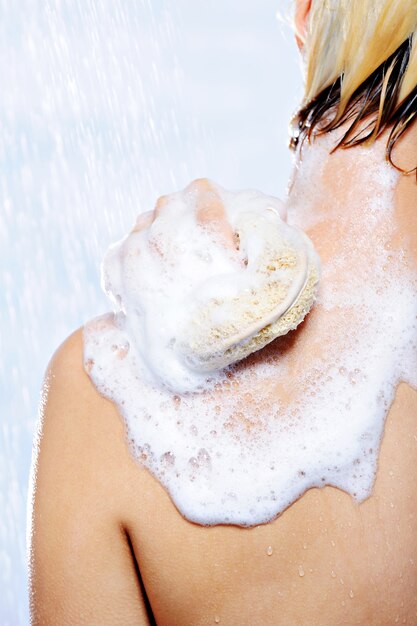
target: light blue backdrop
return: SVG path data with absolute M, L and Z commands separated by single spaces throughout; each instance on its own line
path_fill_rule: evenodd
M 302 91 L 297 56 L 289 28 L 276 18 L 277 10 L 288 11 L 287 3 L 279 0 L 175 0 L 0 0 L 0 351 L 0 626 L 19 626 L 28 624 L 25 535 L 27 490 L 32 438 L 43 371 L 53 350 L 73 329 L 108 307 L 99 289 L 98 264 L 108 244 L 126 232 L 138 212 L 150 209 L 158 195 L 184 187 L 193 178 L 207 176 L 230 189 L 250 187 L 283 197 L 291 160 L 286 148 L 287 123 Z

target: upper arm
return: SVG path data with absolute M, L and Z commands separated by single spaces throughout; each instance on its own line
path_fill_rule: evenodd
M 79 331 L 68 339 L 53 357 L 46 375 L 38 434 L 35 440 L 35 454 L 32 477 L 31 520 L 31 602 L 32 620 L 34 624 L 51 625 L 137 625 L 149 623 L 134 559 L 121 519 L 125 490 L 123 486 L 124 464 L 117 451 L 123 441 L 123 429 L 112 404 L 99 397 L 83 370 L 82 361 L 82 337 Z

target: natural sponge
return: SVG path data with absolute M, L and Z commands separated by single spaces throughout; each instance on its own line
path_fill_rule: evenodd
M 320 270 L 319 258 L 307 236 L 300 230 L 290 226 L 268 207 L 261 211 L 240 213 L 236 219 L 235 228 L 240 250 L 245 259 L 244 268 L 240 270 L 242 290 L 234 288 L 234 294 L 223 296 L 217 295 L 205 301 L 200 297 L 197 305 L 192 309 L 184 327 L 183 335 L 178 338 L 179 347 L 189 367 L 199 371 L 209 371 L 222 368 L 245 357 L 298 326 L 303 320 L 313 305 L 318 289 Z

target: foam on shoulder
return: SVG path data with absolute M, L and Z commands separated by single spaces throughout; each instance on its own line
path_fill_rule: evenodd
M 100 391 L 115 402 L 126 422 L 132 452 L 166 488 L 182 515 L 199 524 L 229 523 L 248 526 L 270 521 L 311 487 L 337 486 L 360 501 L 371 494 L 384 421 L 400 379 L 416 386 L 416 273 L 404 250 L 394 250 L 390 242 L 395 228 L 393 197 L 397 175 L 368 150 L 355 148 L 355 158 L 363 180 L 358 181 L 361 197 L 347 196 L 345 205 L 327 197 L 325 188 L 304 180 L 321 168 L 322 156 L 316 148 L 307 150 L 288 205 L 290 222 L 302 229 L 322 227 L 330 243 L 328 257 L 323 262 L 319 299 L 294 342 L 286 335 L 268 346 L 246 358 L 221 369 L 204 368 L 205 359 L 215 366 L 216 353 L 198 348 L 189 354 L 182 333 L 190 318 L 200 321 L 205 332 L 228 326 L 232 303 L 243 319 L 248 309 L 243 298 L 237 307 L 234 298 L 252 287 L 250 274 L 242 272 L 242 250 L 224 249 L 211 229 L 199 229 L 181 194 L 176 195 L 178 214 L 183 210 L 182 224 L 168 216 L 149 231 L 131 235 L 110 252 L 105 262 L 105 283 L 118 308 L 116 313 L 93 321 L 85 329 L 85 366 Z M 220 189 L 230 222 L 234 225 L 242 213 L 241 207 L 275 206 L 280 213 L 280 203 L 257 193 L 231 194 Z M 255 235 L 245 250 L 259 260 L 262 243 Z M 266 300 L 267 282 L 258 281 L 257 290 Z M 268 333 L 271 324 L 245 340 L 252 343 L 261 332 Z M 220 307 L 206 306 L 218 298 Z M 286 319 L 285 328 L 291 327 L 291 319 Z

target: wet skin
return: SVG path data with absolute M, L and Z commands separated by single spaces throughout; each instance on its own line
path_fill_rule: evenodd
M 82 331 L 77 331 L 58 349 L 48 369 L 44 392 L 43 417 L 39 432 L 32 528 L 32 623 L 42 625 L 135 625 L 156 623 L 160 626 L 198 626 L 208 624 L 286 626 L 386 626 L 398 623 L 417 624 L 417 552 L 415 480 L 417 473 L 417 392 L 404 383 L 400 384 L 386 422 L 375 486 L 371 497 L 359 505 L 348 495 L 332 487 L 310 490 L 273 522 L 250 529 L 221 526 L 206 528 L 190 523 L 181 516 L 160 484 L 130 456 L 125 439 L 123 423 L 114 405 L 99 395 L 82 368 Z M 417 186 L 412 176 L 400 180 L 396 194 L 396 230 L 392 235 L 392 244 L 408 248 L 410 263 L 417 262 Z M 330 157 L 323 174 L 330 196 L 343 198 L 355 178 L 345 178 L 345 189 L 340 188 L 340 168 L 346 166 L 352 176 L 354 150 Z M 317 350 L 313 332 L 321 323 L 319 306 L 285 346 L 297 364 L 308 349 Z M 322 226 L 308 232 L 323 259 L 330 253 L 338 234 Z M 415 154 L 417 131 L 411 132 L 403 145 L 404 160 Z M 226 225 L 225 236 L 234 244 Z

